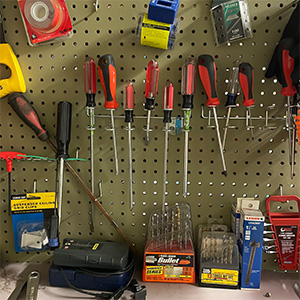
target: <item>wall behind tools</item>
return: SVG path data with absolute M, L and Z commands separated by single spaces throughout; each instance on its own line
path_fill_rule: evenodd
M 200 54 L 213 54 L 218 70 L 218 90 L 221 104 L 218 108 L 218 116 L 225 117 L 226 88 L 229 70 L 236 59 L 251 63 L 254 68 L 254 97 L 256 104 L 252 112 L 254 128 L 254 141 L 246 129 L 244 120 L 237 118 L 229 123 L 239 129 L 229 129 L 225 156 L 229 177 L 221 175 L 222 168 L 215 129 L 207 128 L 207 119 L 200 117 L 202 104 L 207 101 L 197 73 L 196 92 L 192 114 L 189 148 L 188 198 L 184 199 L 182 195 L 183 160 L 183 134 L 169 137 L 168 185 L 166 201 L 170 204 L 186 201 L 191 205 L 194 228 L 212 218 L 222 218 L 225 224 L 229 225 L 231 203 L 241 196 L 254 197 L 261 201 L 261 208 L 264 212 L 266 195 L 279 195 L 279 185 L 283 184 L 283 193 L 299 195 L 299 167 L 295 165 L 295 178 L 291 180 L 288 152 L 288 133 L 283 129 L 286 99 L 280 94 L 281 86 L 272 79 L 265 79 L 264 75 L 276 44 L 279 40 L 293 8 L 288 6 L 293 1 L 249 1 L 251 19 L 254 37 L 231 45 L 215 46 L 210 16 L 210 1 L 182 0 L 179 10 L 180 26 L 174 51 L 168 51 L 140 46 L 134 35 L 138 13 L 147 11 L 148 1 L 112 0 L 99 1 L 100 9 L 95 13 L 93 1 L 66 0 L 74 26 L 74 37 L 53 44 L 36 47 L 28 46 L 25 32 L 16 1 L 2 1 L 2 11 L 4 19 L 5 36 L 17 55 L 26 80 L 27 90 L 26 96 L 40 115 L 41 120 L 54 141 L 57 104 L 64 99 L 73 103 L 72 134 L 69 153 L 73 158 L 78 147 L 80 158 L 89 158 L 89 132 L 85 129 L 89 122 L 85 106 L 86 100 L 83 88 L 83 62 L 86 55 L 92 56 L 98 61 L 99 56 L 110 53 L 114 56 L 117 72 L 117 98 L 119 106 L 115 113 L 116 117 L 124 115 L 121 93 L 124 81 L 128 79 L 134 80 L 136 92 L 136 116 L 143 116 L 145 69 L 150 59 L 157 59 L 160 67 L 159 91 L 153 116 L 162 116 L 162 89 L 167 78 L 174 82 L 175 92 L 173 116 L 182 116 L 180 90 L 181 68 L 186 58 L 191 54 L 197 59 Z M 129 208 L 128 142 L 123 117 L 115 119 L 120 173 L 115 176 L 111 133 L 104 128 L 109 124 L 109 118 L 97 118 L 95 136 L 95 173 L 96 182 L 101 179 L 103 190 L 102 204 L 134 244 L 142 256 L 149 213 L 153 210 L 161 208 L 162 196 L 164 137 L 162 119 L 152 119 L 151 124 L 154 129 L 150 136 L 149 146 L 143 144 L 145 119 L 135 119 L 133 135 L 133 184 L 135 206 L 132 212 Z M 95 233 L 90 232 L 89 221 L 90 199 L 67 170 L 64 183 L 63 208 L 63 218 L 60 229 L 62 239 L 68 237 L 121 241 L 120 236 L 95 207 Z M 0 151 L 17 151 L 32 155 L 55 157 L 50 148 L 37 138 L 34 134 L 17 116 L 7 102 L 7 97 L 0 100 Z M 40 262 L 51 260 L 51 251 L 15 253 L 14 248 L 11 219 L 8 215 L 7 178 L 5 162 L 1 162 L 0 184 L 1 192 L 1 258 L 3 262 Z M 13 162 L 12 183 L 13 193 L 33 192 L 33 179 L 37 179 L 37 191 L 54 191 L 56 162 L 32 161 Z M 71 162 L 83 179 L 89 185 L 89 162 Z M 103 92 L 98 80 L 98 86 L 96 114 L 106 115 Z M 269 112 L 274 117 L 269 123 L 277 129 L 270 130 L 263 127 L 266 108 L 274 103 L 277 107 Z M 265 255 L 263 267 L 267 269 L 279 269 L 274 255 Z M 232 116 L 245 117 L 245 110 L 242 104 L 242 95 L 238 99 L 240 107 L 233 110 Z M 219 120 L 221 129 L 225 124 L 223 119 Z M 204 112 L 206 118 L 208 113 L 205 107 Z M 297 153 L 296 162 L 300 159 Z

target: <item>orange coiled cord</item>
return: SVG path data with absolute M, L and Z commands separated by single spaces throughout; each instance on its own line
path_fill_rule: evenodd
M 300 110 L 298 110 L 298 113 L 296 117 L 295 115 L 295 123 L 297 131 L 298 138 L 298 142 L 300 146 Z

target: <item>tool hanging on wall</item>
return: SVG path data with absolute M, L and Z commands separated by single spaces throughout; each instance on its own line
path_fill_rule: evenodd
M 0 99 L 7 95 L 14 92 L 20 92 L 24 93 L 26 91 L 26 87 L 25 82 L 21 68 L 17 59 L 10 45 L 5 41 L 3 25 L 3 18 L 0 10 L 0 51 L 1 55 L 0 59 L 0 63 L 9 67 L 11 74 L 10 78 L 2 79 L 0 81 Z
M 101 84 L 103 89 L 105 100 L 104 107 L 110 111 L 111 121 L 111 126 L 108 130 L 112 132 L 114 150 L 115 166 L 115 172 L 117 176 L 119 171 L 118 162 L 117 146 L 116 139 L 116 131 L 114 123 L 114 111 L 118 106 L 116 99 L 116 71 L 114 59 L 110 53 L 99 58 L 98 65 L 98 71 Z
M 130 204 L 130 210 L 132 210 L 134 205 L 133 196 L 133 184 L 132 151 L 132 138 L 131 133 L 134 129 L 135 128 L 131 126 L 134 121 L 133 116 L 133 112 L 135 104 L 135 92 L 134 88 L 133 83 L 132 81 L 128 81 L 124 84 L 123 91 L 123 99 L 125 114 L 125 121 L 127 124 L 127 128 L 124 129 L 128 130 L 128 144 L 129 158 L 128 156 L 129 162 L 129 182 Z
M 196 68 L 196 64 L 193 57 L 188 57 L 185 62 L 182 68 L 181 88 L 181 92 L 183 99 L 182 109 L 184 113 L 184 126 L 183 124 L 184 132 L 184 159 L 183 182 L 183 197 L 187 197 L 187 189 L 188 179 L 187 181 L 188 173 L 188 161 L 189 141 L 190 121 L 191 115 L 191 111 L 193 108 L 193 101 L 195 90 L 195 82 Z
M 13 93 L 8 97 L 8 102 L 16 113 L 24 123 L 30 127 L 41 141 L 45 141 L 49 146 L 56 154 L 57 150 L 55 146 L 49 138 L 49 133 L 44 129 L 43 129 L 39 118 L 36 111 L 25 97 L 25 96 L 18 93 Z M 101 211 L 110 224 L 112 225 L 126 243 L 128 243 L 134 254 L 136 254 L 136 250 L 134 246 L 126 235 L 112 218 L 102 205 L 98 202 L 96 197 L 92 194 L 90 190 L 72 166 L 66 161 L 66 165 L 70 172 L 86 193 Z
M 300 238 L 300 198 L 292 195 L 286 196 L 270 196 L 266 201 L 266 208 L 268 217 L 271 224 L 271 227 L 273 239 L 268 239 L 268 241 L 274 241 L 275 251 L 276 252 L 280 269 L 285 270 L 298 270 L 299 268 L 300 252 L 299 254 Z M 296 203 L 297 211 L 291 211 L 290 208 L 293 207 L 293 202 Z M 284 203 L 288 205 L 289 210 L 284 210 Z M 272 206 L 272 202 L 277 204 Z M 267 241 L 265 237 L 263 241 Z M 269 245 L 268 249 L 270 249 Z
M 169 123 L 171 123 L 171 115 L 173 108 L 174 87 L 172 82 L 168 80 L 167 80 L 163 89 L 163 105 L 164 117 L 163 121 L 165 125 L 166 126 L 162 129 L 165 131 L 165 135 L 164 156 L 164 161 L 163 182 L 163 196 L 162 207 L 162 211 L 165 212 L 166 200 L 166 195 L 167 175 L 168 153 L 168 138 L 170 129 L 169 128 Z
M 241 63 L 239 66 L 239 80 L 240 84 L 244 97 L 243 104 L 246 108 L 246 125 L 248 130 L 250 130 L 252 140 L 254 140 L 254 135 L 251 114 L 251 107 L 252 109 L 254 105 L 253 92 L 254 76 L 253 67 L 248 63 Z
M 0 152 L 0 160 L 2 160 L 2 159 L 6 161 L 6 165 L 8 176 L 8 210 L 10 216 L 11 214 L 11 180 L 12 164 L 12 160 L 20 160 L 25 158 L 27 156 L 23 153 L 15 152 L 8 151 L 6 152 Z
M 145 93 L 146 101 L 144 104 L 145 110 L 147 110 L 147 121 L 146 126 L 147 127 L 143 128 L 146 133 L 145 140 L 145 145 L 149 145 L 150 132 L 153 130 L 150 127 L 151 113 L 154 109 L 154 102 L 157 95 L 158 88 L 159 70 L 158 62 L 154 60 L 151 60 L 148 64 L 146 74 Z
M 57 149 L 57 155 L 56 153 L 57 161 L 57 168 L 56 173 L 57 171 L 58 185 L 57 198 L 56 200 L 58 208 L 58 212 L 59 224 L 60 224 L 62 217 L 63 182 L 64 172 L 64 165 L 65 159 L 69 157 L 68 151 L 71 134 L 71 124 L 72 104 L 66 101 L 58 102 L 57 117 L 57 129 L 56 133 Z
M 294 102 L 293 97 L 297 92 L 292 80 L 291 75 L 294 70 L 294 59 L 290 55 L 290 50 L 294 45 L 293 38 L 287 38 L 280 41 L 278 49 L 278 64 L 281 80 L 282 87 L 281 92 L 283 96 L 287 97 L 287 110 L 286 117 L 288 136 L 289 159 L 290 169 L 290 175 L 292 180 L 294 175 L 295 151 L 295 127 L 293 115 L 293 106 Z
M 218 121 L 217 116 L 217 112 L 216 108 L 220 103 L 217 94 L 216 82 L 217 78 L 216 70 L 216 66 L 212 56 L 208 55 L 202 55 L 198 57 L 198 67 L 200 78 L 202 82 L 204 88 L 207 95 L 207 100 L 206 105 L 213 110 L 214 115 L 215 125 L 217 136 L 220 152 L 223 169 L 222 174 L 227 176 L 226 165 L 224 155 Z
M 94 167 L 94 141 L 95 119 L 94 111 L 96 105 L 95 101 L 96 87 L 96 66 L 95 62 L 93 58 L 88 56 L 84 62 L 84 89 L 86 96 L 86 107 L 88 118 L 89 116 L 90 124 L 86 127 L 90 132 L 90 170 L 91 192 L 95 195 L 95 190 Z M 91 232 L 94 232 L 94 205 L 92 201 L 91 205 L 91 209 L 90 228 Z
M 231 71 L 228 87 L 227 101 L 225 105 L 227 109 L 227 115 L 224 130 L 223 140 L 222 144 L 223 150 L 225 149 L 225 145 L 227 136 L 228 129 L 233 127 L 229 127 L 229 124 L 231 112 L 232 108 L 236 108 L 236 100 L 239 93 L 239 61 L 235 61 L 233 64 Z M 232 128 L 236 128 L 235 126 Z

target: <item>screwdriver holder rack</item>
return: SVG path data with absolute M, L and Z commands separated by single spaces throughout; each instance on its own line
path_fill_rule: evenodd
M 275 80 L 265 78 L 266 69 L 291 13 L 293 0 L 249 1 L 249 9 L 253 32 L 253 38 L 217 47 L 214 40 L 209 1 L 181 0 L 177 15 L 180 21 L 174 49 L 170 51 L 141 46 L 136 39 L 136 28 L 139 12 L 147 12 L 149 1 L 117 0 L 99 0 L 99 10 L 95 10 L 94 1 L 66 0 L 74 29 L 73 36 L 63 41 L 38 47 L 28 46 L 20 11 L 14 1 L 3 0 L 1 4 L 6 41 L 10 44 L 18 58 L 27 86 L 26 96 L 38 113 L 42 123 L 50 134 L 50 140 L 54 140 L 56 129 L 56 109 L 58 101 L 65 100 L 73 104 L 72 125 L 70 149 L 77 149 L 76 157 L 89 157 L 89 135 L 86 129 L 87 121 L 83 66 L 86 56 L 97 58 L 102 54 L 111 53 L 114 57 L 117 75 L 116 98 L 120 105 L 115 111 L 117 145 L 120 173 L 115 176 L 111 134 L 104 129 L 110 115 L 95 115 L 94 150 L 96 198 L 100 178 L 101 188 L 98 200 L 135 245 L 139 255 L 143 253 L 150 212 L 161 207 L 163 188 L 163 159 L 164 141 L 162 99 L 163 86 L 167 78 L 175 84 L 173 117 L 182 117 L 181 72 L 185 59 L 191 55 L 196 59 L 200 54 L 211 53 L 218 68 L 218 92 L 226 91 L 230 68 L 237 59 L 251 63 L 254 69 L 254 96 L 256 100 L 253 121 L 263 128 L 266 124 L 273 129 L 272 136 L 265 130 L 260 130 L 253 141 L 241 129 L 228 132 L 226 158 L 228 177 L 221 175 L 221 170 L 218 146 L 214 133 L 204 129 L 209 115 L 201 106 L 205 94 L 197 73 L 194 105 L 191 122 L 192 128 L 189 133 L 188 192 L 185 200 L 182 193 L 184 134 L 169 134 L 168 170 L 166 202 L 170 205 L 187 201 L 191 207 L 193 228 L 217 217 L 229 226 L 231 204 L 239 197 L 252 197 L 260 200 L 263 212 L 267 195 L 277 195 L 279 183 L 284 185 L 286 194 L 299 195 L 299 149 L 297 149 L 294 180 L 289 175 L 287 133 L 279 128 L 278 124 L 285 124 L 286 99 L 280 93 L 281 85 Z M 63 194 L 62 221 L 60 226 L 61 238 L 69 237 L 121 241 L 120 237 L 100 211 L 95 208 L 95 232 L 90 231 L 90 199 L 66 168 Z M 124 82 L 128 79 L 133 81 L 136 95 L 144 95 L 147 62 L 152 59 L 158 60 L 160 70 L 156 105 L 151 118 L 152 133 L 149 145 L 145 147 L 143 127 L 147 118 L 143 105 L 144 97 L 136 97 L 134 123 L 136 130 L 132 131 L 133 187 L 135 204 L 133 210 L 129 210 L 128 141 L 126 131 L 121 129 L 126 126 L 122 103 Z M 0 148 L 23 152 L 45 157 L 53 156 L 50 146 L 40 141 L 35 135 L 16 115 L 4 97 L 0 102 Z M 7 213 L 7 176 L 4 163 L 1 162 L 0 184 L 1 202 L 0 211 L 1 227 L 1 258 L 3 262 L 41 262 L 50 260 L 52 252 L 26 253 L 14 253 L 11 220 Z M 55 165 L 42 160 L 36 163 L 25 161 L 21 164 L 15 164 L 12 176 L 14 194 L 32 190 L 32 181 L 27 178 L 38 178 L 39 190 L 52 190 L 55 185 Z M 89 163 L 71 161 L 72 166 L 89 187 L 90 170 Z M 96 103 L 95 112 L 105 112 L 103 91 L 97 81 Z M 278 264 L 273 262 L 277 255 L 264 255 L 263 269 L 279 269 Z M 242 115 L 231 117 L 229 125 L 238 126 L 247 120 L 242 110 Z M 217 110 L 222 124 L 226 113 L 224 98 Z M 276 110 L 271 106 L 276 103 Z

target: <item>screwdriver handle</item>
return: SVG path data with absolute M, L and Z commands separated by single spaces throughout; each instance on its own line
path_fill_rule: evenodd
M 173 108 L 174 89 L 174 87 L 173 83 L 169 80 L 167 80 L 163 89 L 163 103 L 164 117 L 163 122 L 166 123 L 171 123 L 171 115 Z
M 72 106 L 70 102 L 64 101 L 62 101 L 58 103 L 57 115 L 57 129 L 56 133 L 57 149 L 57 158 L 63 158 L 65 159 L 69 157 L 68 150 L 70 140 L 71 124 L 71 120 Z
M 254 79 L 253 81 L 254 76 L 253 67 L 248 63 L 241 63 L 239 66 L 239 80 L 240 84 L 244 97 L 243 105 L 246 107 L 250 107 L 254 105 L 253 93 L 253 89 Z
M 221 103 L 220 102 L 217 95 L 216 80 L 217 79 L 216 74 L 216 66 L 212 56 L 208 55 L 200 55 L 198 58 L 198 69 L 201 81 L 206 92 L 207 96 L 207 100 L 206 105 L 210 107 L 214 107 L 219 105 Z
M 126 81 L 123 87 L 123 98 L 125 114 L 125 122 L 128 123 L 132 123 L 133 121 L 133 112 L 135 104 L 135 90 L 133 84 L 133 82 L 128 80 L 129 81 Z
M 154 101 L 157 95 L 158 89 L 159 70 L 159 66 L 157 61 L 153 60 L 150 60 L 148 64 L 146 72 L 145 94 L 146 99 L 145 108 L 147 110 L 154 110 Z
M 108 55 L 104 55 L 99 59 L 98 64 L 98 72 L 100 80 L 103 90 L 105 98 L 105 102 L 104 106 L 106 109 L 110 109 L 113 110 L 117 108 L 118 104 L 116 100 L 116 71 L 114 59 L 112 55 L 110 54 L 106 54 Z
M 188 110 L 193 109 L 193 101 L 195 90 L 195 84 L 196 64 L 193 58 L 194 57 L 189 56 L 186 60 L 182 68 L 181 77 L 181 93 L 183 97 L 183 101 L 182 108 L 184 110 Z
M 49 137 L 49 136 L 48 132 L 44 129 L 42 127 L 40 120 L 36 111 L 25 97 L 23 94 L 17 93 L 13 93 L 9 95 L 8 100 L 9 105 L 10 105 L 23 122 L 29 126 L 36 134 L 41 141 L 46 141 Z
M 281 94 L 287 97 L 292 96 L 296 93 L 296 89 L 294 85 L 291 76 L 292 71 L 293 73 L 294 67 L 294 60 L 295 59 L 290 56 L 290 51 L 293 46 L 294 43 L 292 38 L 286 38 L 282 40 L 281 40 L 278 46 L 279 73 L 279 77 L 281 80 L 282 87 Z
M 88 107 L 95 107 L 96 105 L 95 101 L 96 87 L 96 66 L 95 62 L 93 58 L 89 56 L 85 58 L 83 69 L 84 67 L 84 89 L 86 96 L 87 100 L 86 105 Z

